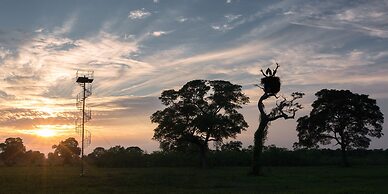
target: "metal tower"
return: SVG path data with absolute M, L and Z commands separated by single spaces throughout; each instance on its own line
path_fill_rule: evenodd
M 75 121 L 75 129 L 77 133 L 81 136 L 81 176 L 84 176 L 85 171 L 84 168 L 84 149 L 85 147 L 90 145 L 91 143 L 91 135 L 90 131 L 86 130 L 85 127 L 85 123 L 89 121 L 91 118 L 91 110 L 90 108 L 86 106 L 86 99 L 90 96 L 92 95 L 92 83 L 94 79 L 93 76 L 94 72 L 92 71 L 84 71 L 78 70 L 76 74 L 76 82 L 82 87 L 82 91 L 77 95 L 76 104 L 77 108 L 80 112 L 79 111 L 80 115 L 78 115 Z

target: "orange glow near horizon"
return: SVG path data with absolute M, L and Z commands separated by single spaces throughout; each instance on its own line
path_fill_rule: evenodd
M 20 133 L 32 135 L 45 138 L 50 138 L 58 136 L 62 136 L 67 134 L 71 134 L 74 127 L 75 126 L 69 125 L 37 125 L 35 129 L 25 130 L 19 130 Z
M 42 137 L 51 137 L 56 135 L 56 132 L 53 130 L 46 128 L 44 129 L 40 129 L 35 131 L 35 134 Z

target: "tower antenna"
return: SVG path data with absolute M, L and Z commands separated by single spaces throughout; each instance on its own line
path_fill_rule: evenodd
M 75 123 L 75 127 L 76 131 L 81 137 L 81 176 L 84 176 L 85 172 L 84 163 L 84 149 L 91 144 L 91 135 L 90 131 L 86 130 L 85 127 L 85 123 L 91 120 L 91 110 L 86 104 L 86 99 L 90 96 L 92 95 L 92 83 L 94 79 L 94 71 L 88 70 L 78 70 L 76 74 L 76 83 L 78 83 L 80 87 L 81 85 L 82 91 L 77 95 L 76 104 L 77 108 L 80 112 L 78 113 L 80 113 L 77 117 Z

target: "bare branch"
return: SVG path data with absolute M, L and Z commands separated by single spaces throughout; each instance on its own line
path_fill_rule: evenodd
M 291 94 L 292 98 L 291 100 L 287 100 L 284 96 L 280 96 L 284 99 L 283 100 L 276 102 L 276 107 L 272 109 L 271 113 L 268 116 L 269 121 L 273 121 L 281 118 L 286 119 L 294 119 L 297 111 L 303 108 L 299 103 L 298 103 L 294 101 L 300 98 L 304 95 L 303 93 L 295 92 Z
M 267 76 L 261 68 L 261 74 L 262 72 L 263 76 L 267 77 Z
M 262 89 L 263 91 L 264 89 L 264 87 L 263 87 L 258 84 L 254 84 L 254 86 L 256 86 Z
M 277 62 L 276 64 L 277 66 L 276 67 L 273 71 L 273 75 L 271 76 L 275 76 L 276 73 L 278 68 L 279 68 L 279 64 Z

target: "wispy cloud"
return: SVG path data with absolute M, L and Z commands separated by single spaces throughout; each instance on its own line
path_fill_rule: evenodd
M 180 16 L 178 17 L 174 20 L 180 23 L 190 22 L 191 23 L 199 22 L 204 20 L 203 18 L 199 16 L 193 17 L 188 17 Z
M 62 35 L 68 33 L 72 31 L 74 26 L 78 19 L 78 13 L 72 13 L 71 16 L 66 19 L 62 25 L 63 26 L 55 27 L 55 29 L 53 31 L 54 34 L 57 35 Z M 38 29 L 39 31 L 43 31 L 43 30 L 43 28 Z
M 163 35 L 166 35 L 172 32 L 173 31 L 154 31 L 150 34 L 155 37 L 159 37 Z
M 224 17 L 220 23 L 219 24 L 215 24 L 211 25 L 211 28 L 217 31 L 220 31 L 225 32 L 233 29 L 242 24 L 246 22 L 246 20 L 245 19 L 241 19 L 242 17 L 242 15 L 240 14 L 226 14 L 228 15 L 224 15 Z
M 180 22 L 181 23 L 188 21 L 188 18 L 181 16 L 177 18 L 176 17 L 176 21 Z
M 294 8 L 286 12 L 291 13 L 298 13 L 296 14 L 292 14 L 290 18 L 291 22 L 312 27 L 331 29 L 339 29 L 343 31 L 358 32 L 373 36 L 384 38 L 388 38 L 388 29 L 385 24 L 388 18 L 388 14 L 384 11 L 388 8 L 388 5 L 380 2 L 367 3 L 369 4 L 357 3 L 355 5 L 342 7 L 335 6 L 335 3 L 318 4 L 315 6 L 308 5 Z M 325 12 L 330 8 L 330 12 Z
M 224 16 L 227 20 L 228 22 L 232 22 L 236 20 L 242 16 L 241 14 L 229 14 Z
M 40 33 L 44 31 L 46 29 L 42 28 L 38 28 L 34 31 L 37 33 Z
M 151 12 L 146 11 L 144 8 L 142 9 L 134 10 L 129 13 L 128 18 L 133 20 L 146 18 L 147 17 L 151 15 Z

